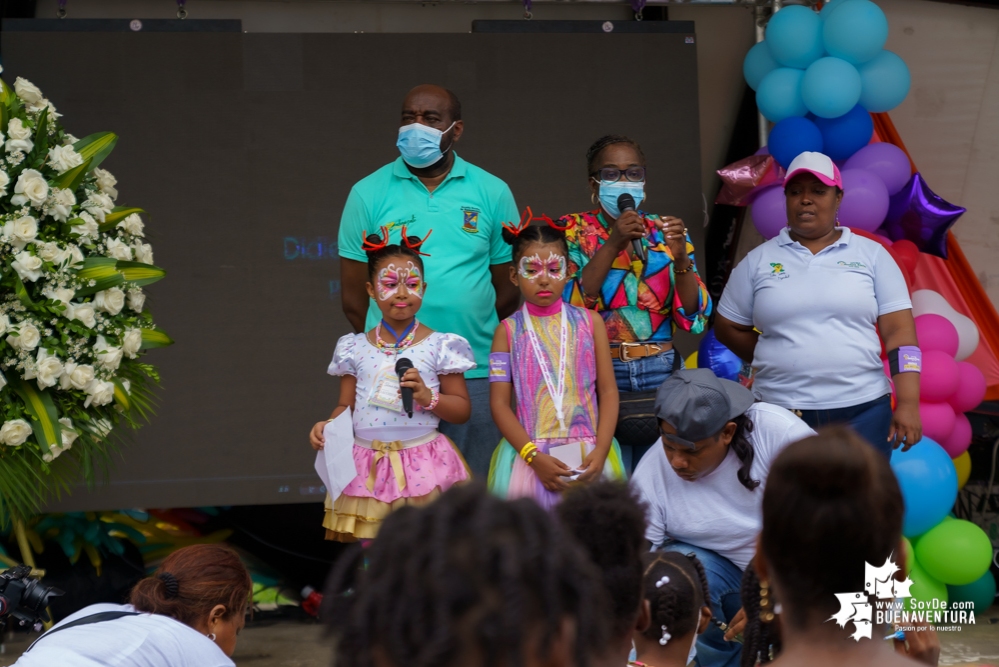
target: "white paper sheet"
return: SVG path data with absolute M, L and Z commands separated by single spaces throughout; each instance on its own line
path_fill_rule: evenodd
M 317 453 L 315 468 L 332 499 L 336 499 L 357 474 L 353 453 L 354 438 L 352 424 L 351 410 L 347 409 L 332 421 L 327 423 L 324 429 L 325 446 Z
M 557 459 L 574 471 L 578 471 L 582 468 L 583 454 L 583 443 L 576 442 L 549 448 L 548 454 Z

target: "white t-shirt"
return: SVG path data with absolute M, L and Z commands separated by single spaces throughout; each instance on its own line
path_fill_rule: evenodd
M 751 491 L 740 483 L 736 475 L 742 463 L 731 448 L 722 463 L 711 473 L 694 481 L 683 480 L 673 470 L 668 461 L 661 440 L 643 456 L 632 477 L 632 483 L 648 506 L 646 539 L 657 548 L 668 538 L 717 552 L 744 570 L 755 553 L 756 539 L 761 527 L 761 504 L 767 476 L 773 460 L 788 444 L 816 434 L 803 421 L 785 409 L 765 403 L 755 403 L 746 412 L 754 427 L 748 438 L 756 452 L 750 470 L 752 479 L 760 481 L 760 486 Z
M 833 409 L 857 405 L 877 399 L 891 391 L 880 357 L 881 345 L 875 328 L 878 316 L 912 308 L 905 282 L 898 265 L 881 245 L 843 228 L 839 241 L 815 254 L 789 237 L 786 227 L 779 235 L 754 249 L 733 269 L 718 307 L 718 313 L 736 323 L 761 330 L 753 361 L 756 372 L 753 387 L 755 398 L 791 409 Z
M 194 629 L 174 619 L 161 615 L 145 613 L 137 616 L 129 616 L 66 629 L 42 638 L 31 650 L 23 655 L 14 663 L 15 667 L 157 667 L 235 667 L 235 663 L 227 657 L 215 643 Z M 136 611 L 131 605 L 95 604 L 82 609 L 56 624 L 53 629 L 83 617 L 98 613 L 118 611 Z

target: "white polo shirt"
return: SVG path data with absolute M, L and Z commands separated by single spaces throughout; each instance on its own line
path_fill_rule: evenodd
M 751 251 L 732 271 L 717 311 L 730 321 L 761 330 L 753 361 L 756 373 L 752 388 L 757 399 L 792 409 L 834 409 L 862 404 L 883 396 L 891 391 L 880 357 L 881 344 L 875 327 L 881 315 L 912 308 L 903 274 L 887 251 L 879 243 L 853 234 L 849 228 L 836 227 L 843 233 L 837 242 L 815 254 L 789 237 L 788 229 Z

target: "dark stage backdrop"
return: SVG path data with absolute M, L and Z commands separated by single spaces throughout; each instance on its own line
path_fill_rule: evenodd
M 78 136 L 109 129 L 120 135 L 117 147 L 104 166 L 118 177 L 119 204 L 141 206 L 150 212 L 149 233 L 157 264 L 168 270 L 167 278 L 149 289 L 152 312 L 177 343 L 148 356 L 162 371 L 159 414 L 133 438 L 107 485 L 89 493 L 83 486 L 50 508 L 54 510 L 287 503 L 323 500 L 306 434 L 337 402 L 337 382 L 324 373 L 338 338 L 349 330 L 342 314 L 336 239 L 341 210 L 351 184 L 394 158 L 400 104 L 408 88 L 424 81 L 451 87 L 462 100 L 466 129 L 458 154 L 509 182 L 519 204 L 553 216 L 590 207 L 584 158 L 588 144 L 605 133 L 625 133 L 640 141 L 649 161 L 649 210 L 684 217 L 698 243 L 702 238 L 696 50 L 691 23 L 689 33 L 659 34 L 235 34 L 5 32 L 1 43 L 5 79 L 23 76 L 37 84 L 64 115 L 67 129 Z

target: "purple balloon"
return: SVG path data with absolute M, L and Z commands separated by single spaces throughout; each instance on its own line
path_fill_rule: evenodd
M 767 146 L 763 146 L 757 150 L 754 154 L 755 155 L 769 155 L 769 147 Z
M 874 174 L 868 171 L 859 169 L 849 169 L 841 171 L 844 194 L 839 211 L 838 217 L 841 225 L 858 228 L 873 233 L 885 220 L 889 207 L 889 194 L 883 182 Z
M 864 146 L 846 161 L 845 169 L 864 169 L 877 175 L 884 183 L 890 196 L 898 193 L 910 180 L 912 173 L 910 160 L 904 151 L 891 143 L 879 142 Z
M 786 200 L 782 185 L 772 185 L 761 191 L 752 204 L 751 211 L 754 225 L 763 237 L 768 240 L 777 236 L 783 228 L 787 226 Z
M 967 209 L 951 204 L 931 191 L 918 171 L 911 178 L 904 188 L 891 198 L 885 228 L 892 241 L 907 239 L 915 243 L 919 250 L 943 258 L 947 258 L 946 243 L 948 230 Z

